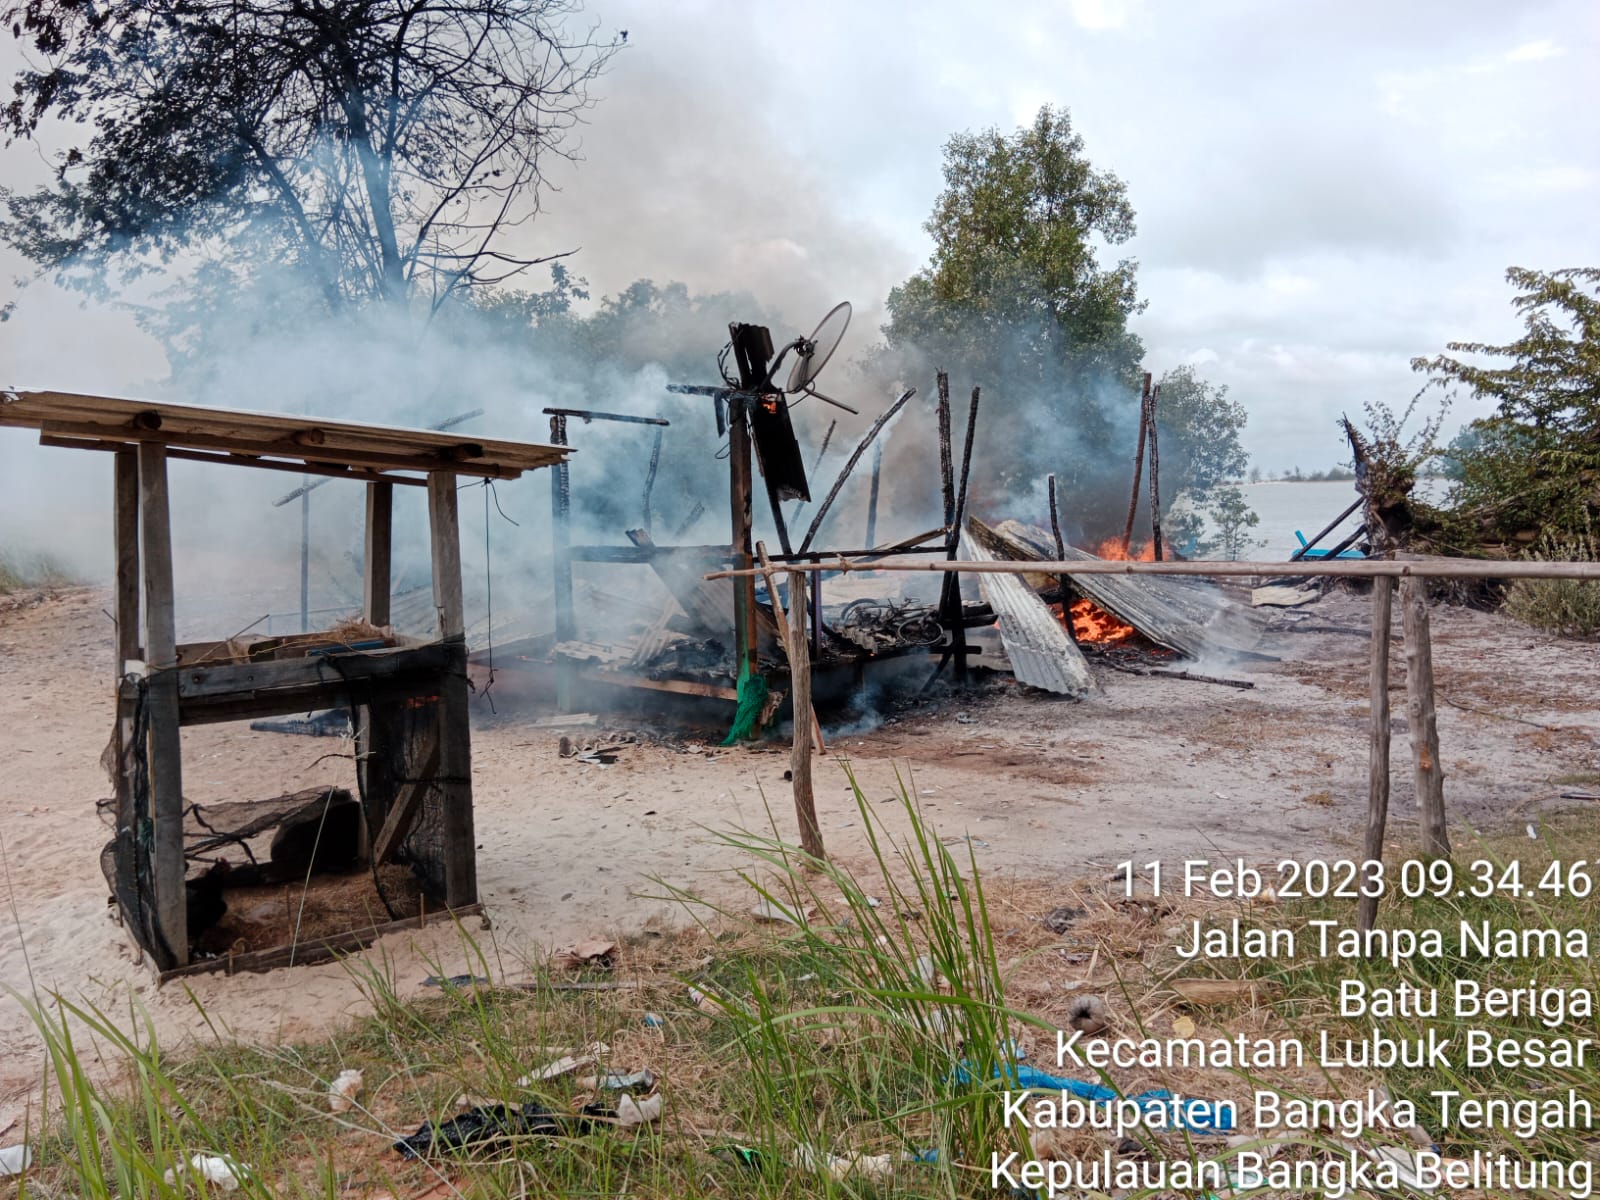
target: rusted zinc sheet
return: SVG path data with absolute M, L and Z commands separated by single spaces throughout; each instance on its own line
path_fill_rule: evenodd
M 1131 625 L 1151 640 L 1194 659 L 1217 654 L 1268 660 L 1272 657 L 1256 650 L 1265 631 L 1261 614 L 1232 600 L 1208 581 L 1178 577 L 1095 575 L 1068 575 L 1073 588 L 1098 606 Z M 968 525 L 974 541 L 986 544 L 995 556 L 1023 561 L 1052 559 L 1056 553 L 1050 533 L 1009 519 L 991 528 L 971 517 Z M 1096 556 L 1069 546 L 1064 549 L 1066 560 L 1099 561 Z
M 1010 575 L 983 575 L 978 578 L 984 598 L 997 614 L 1000 635 L 1014 675 L 1020 682 L 1058 694 L 1080 697 L 1090 691 L 1091 679 L 1086 659 L 1051 611 L 1021 579 Z M 998 558 L 977 539 L 963 531 L 961 542 L 962 556 L 971 561 L 994 561 Z

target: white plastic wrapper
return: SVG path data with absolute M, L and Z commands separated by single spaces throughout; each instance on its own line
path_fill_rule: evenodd
M 363 1074 L 358 1070 L 348 1069 L 341 1072 L 330 1085 L 328 1096 L 329 1110 L 334 1113 L 343 1113 L 350 1110 L 363 1086 Z
M 165 1182 L 169 1184 L 177 1183 L 181 1174 L 192 1173 L 200 1176 L 207 1184 L 230 1192 L 238 1188 L 247 1169 L 222 1156 L 195 1153 L 186 1163 L 165 1172 Z

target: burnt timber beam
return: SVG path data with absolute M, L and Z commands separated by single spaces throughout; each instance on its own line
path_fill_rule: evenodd
M 576 418 L 588 422 L 599 420 L 624 423 L 642 424 L 663 427 L 670 426 L 670 421 L 664 418 L 641 416 L 600 411 L 553 407 L 549 407 L 542 410 L 545 415 Z

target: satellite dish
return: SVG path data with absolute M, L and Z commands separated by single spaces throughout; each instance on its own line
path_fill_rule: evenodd
M 847 301 L 839 304 L 826 314 L 809 339 L 802 339 L 797 347 L 797 357 L 791 369 L 786 391 L 791 393 L 810 390 L 811 385 L 837 348 L 848 326 L 852 311 L 851 304 Z

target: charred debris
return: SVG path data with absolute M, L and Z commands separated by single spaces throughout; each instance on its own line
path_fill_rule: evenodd
M 664 417 L 547 407 L 552 444 L 564 446 L 593 421 L 644 424 L 654 431 L 640 499 L 641 522 L 612 544 L 573 544 L 573 499 L 567 463 L 552 467 L 553 632 L 494 647 L 493 665 L 527 674 L 534 694 L 553 699 L 561 712 L 630 707 L 657 709 L 667 695 L 685 712 L 699 699 L 726 720 L 727 704 L 738 705 L 732 737 L 752 736 L 777 716 L 790 690 L 791 672 L 782 626 L 792 620 L 807 630 L 815 709 L 838 711 L 867 689 L 925 690 L 942 680 L 959 686 L 1001 671 L 1048 693 L 1080 698 L 1091 690 L 1090 659 L 1140 674 L 1218 652 L 1234 659 L 1254 657 L 1263 626 L 1257 614 L 1206 581 L 1147 577 L 1000 575 L 982 578 L 980 599 L 963 597 L 958 575 L 943 574 L 936 595 L 901 594 L 896 577 L 789 573 L 785 565 L 843 558 L 861 562 L 894 555 L 1017 560 L 1175 555 L 1162 545 L 1155 427 L 1159 392 L 1145 375 L 1134 502 L 1142 482 L 1149 486 L 1153 536 L 1136 551 L 1131 526 L 1090 553 L 1062 544 L 1054 478 L 1049 479 L 1051 531 L 1003 518 L 989 525 L 969 511 L 973 459 L 980 434 L 982 391 L 976 386 L 960 413 L 944 372 L 936 376 L 937 483 L 930 463 L 926 487 L 937 488 L 941 524 L 909 538 L 876 543 L 886 431 L 917 393 L 908 387 L 873 421 L 816 504 L 814 475 L 837 424 L 808 457 L 789 417 L 791 401 L 809 395 L 853 414 L 858 410 L 816 390 L 817 378 L 844 334 L 851 309 L 842 303 L 811 334 L 775 348 L 767 327 L 734 323 L 719 359 L 720 384 L 669 384 L 668 391 L 710 402 L 723 445 L 694 447 L 709 469 L 726 457 L 730 538 L 726 544 L 690 545 L 662 539 L 652 525 L 652 492 L 663 454 L 679 453 Z M 669 595 L 659 607 L 629 599 L 599 620 L 579 620 L 594 609 L 592 592 L 581 601 L 573 576 L 595 563 L 630 564 L 652 573 Z M 863 536 L 825 547 L 817 539 L 846 484 L 860 468 L 871 473 Z M 755 528 L 759 490 L 775 546 L 756 541 Z M 708 571 L 759 567 L 763 576 L 707 581 Z

